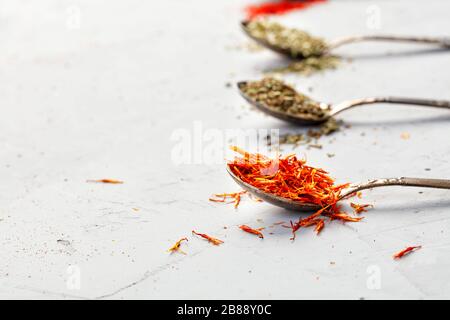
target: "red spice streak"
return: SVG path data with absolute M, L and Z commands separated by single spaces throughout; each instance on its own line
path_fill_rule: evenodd
M 111 179 L 100 179 L 98 180 L 87 180 L 87 182 L 96 183 L 115 184 L 123 184 L 124 182 L 119 180 Z
M 206 234 L 200 233 L 198 233 L 193 230 L 192 229 L 192 233 L 201 237 L 207 240 L 213 244 L 215 245 L 219 245 L 223 243 L 225 242 L 223 241 L 218 239 L 210 236 Z
M 412 252 L 417 249 L 419 249 L 422 247 L 420 246 L 411 246 L 397 253 L 392 257 L 395 259 L 399 259 L 403 257 L 403 256 Z
M 340 213 L 335 213 L 327 215 L 333 220 L 334 219 L 336 219 L 349 222 L 357 222 L 363 219 L 363 217 L 352 217 L 343 212 L 338 212 Z
M 341 211 L 339 206 L 336 204 L 339 198 L 341 190 L 348 186 L 349 184 L 335 185 L 333 180 L 324 169 L 311 167 L 306 165 L 304 160 L 297 159 L 295 155 L 289 155 L 275 159 L 271 159 L 261 154 L 251 154 L 237 147 L 231 147 L 232 150 L 242 155 L 242 157 L 237 157 L 228 164 L 231 171 L 243 181 L 267 193 L 269 193 L 298 202 L 316 204 L 322 208 L 307 218 L 300 219 L 295 224 L 291 222 L 291 227 L 295 237 L 295 233 L 300 227 L 316 226 L 316 232 L 320 232 L 323 229 L 324 225 L 319 216 L 323 215 L 328 216 L 332 219 L 355 222 L 362 219 L 351 217 Z
M 246 8 L 248 19 L 252 19 L 259 16 L 268 15 L 280 15 L 295 10 L 299 10 L 304 9 L 314 4 L 318 3 L 322 3 L 327 0 L 296 0 L 298 1 L 290 0 L 280 0 L 280 1 L 264 3 L 263 4 L 251 5 Z
M 263 234 L 259 231 L 265 228 L 254 229 L 246 225 L 242 225 L 238 227 L 240 228 L 240 229 L 246 232 L 257 235 L 260 238 L 264 238 Z

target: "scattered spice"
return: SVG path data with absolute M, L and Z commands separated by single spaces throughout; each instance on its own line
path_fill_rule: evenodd
M 326 116 L 327 110 L 325 110 L 321 107 L 320 103 L 313 100 L 307 96 L 297 92 L 295 89 L 281 81 L 271 77 L 267 77 L 257 81 L 250 81 L 245 83 L 240 86 L 240 90 L 250 98 L 257 102 L 262 104 L 275 111 L 293 115 L 300 117 L 306 120 L 312 120 L 319 121 Z
M 265 228 L 262 228 L 254 229 L 246 225 L 243 225 L 239 226 L 240 229 L 248 233 L 254 234 L 258 236 L 260 238 L 264 238 L 263 234 L 260 232 Z
M 404 255 L 409 254 L 417 249 L 419 249 L 422 247 L 420 246 L 411 246 L 397 253 L 392 257 L 395 259 L 399 259 L 403 257 Z
M 356 191 L 356 196 L 361 199 L 362 197 L 362 193 L 363 192 L 359 191 L 357 193 Z
M 210 242 L 215 245 L 219 245 L 223 243 L 225 242 L 223 241 L 218 239 L 210 236 L 206 234 L 200 233 L 198 233 L 193 230 L 192 229 L 192 233 L 201 237 L 207 240 Z
M 319 219 L 319 220 L 316 224 L 315 230 L 318 235 L 324 227 L 324 221 L 323 219 Z
M 255 5 L 251 5 L 246 8 L 247 13 L 249 20 L 259 16 L 268 15 L 280 15 L 289 12 L 293 10 L 299 10 L 304 9 L 316 3 L 326 2 L 326 0 L 301 0 L 297 1 L 289 0 L 282 0 L 278 1 L 259 4 Z
M 310 57 L 297 61 L 293 61 L 286 66 L 273 68 L 268 70 L 268 73 L 295 73 L 299 74 L 303 76 L 310 76 L 316 73 L 321 72 L 328 70 L 336 69 L 340 63 L 342 59 L 337 56 L 333 56 L 323 55 L 325 56 Z
M 234 207 L 237 208 L 239 204 L 241 199 L 241 195 L 245 194 L 248 192 L 246 191 L 239 191 L 241 192 L 230 193 L 214 194 L 213 196 L 217 198 L 210 198 L 209 200 L 213 202 L 223 202 L 227 201 L 225 200 L 229 198 L 235 199 L 232 201 L 227 203 L 234 203 Z
M 180 249 L 181 244 L 183 241 L 187 241 L 189 240 L 185 237 L 177 241 L 172 247 L 167 250 L 172 253 L 175 252 L 179 252 L 186 255 L 186 253 Z
M 362 204 L 350 203 L 351 207 L 353 208 L 355 213 L 359 214 L 363 212 L 367 212 L 367 208 L 372 207 L 374 206 L 370 204 Z
M 87 182 L 92 183 L 97 183 L 114 184 L 123 184 L 124 182 L 119 180 L 111 179 L 101 179 L 97 180 L 87 180 Z
M 311 36 L 309 33 L 301 30 L 291 28 L 287 28 L 276 22 L 269 21 L 264 19 L 259 19 L 255 20 L 252 20 L 246 24 L 246 29 L 252 37 L 267 43 L 272 46 L 288 51 L 293 58 L 304 58 L 312 56 L 319 56 L 325 53 L 328 47 L 325 41 L 320 38 Z

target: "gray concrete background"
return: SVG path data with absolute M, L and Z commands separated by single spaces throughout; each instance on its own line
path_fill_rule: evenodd
M 260 78 L 262 71 L 285 61 L 268 51 L 253 52 L 243 49 L 248 42 L 237 24 L 243 17 L 242 7 L 251 1 L 232 0 L 154 1 L 16 1 L 3 0 L 0 6 L 0 91 L 2 116 L 0 120 L 0 298 L 129 298 L 150 299 L 173 298 L 262 298 L 266 299 L 333 298 L 365 299 L 396 298 L 450 298 L 450 225 L 450 191 L 412 188 L 390 188 L 365 192 L 361 202 L 376 205 L 359 224 L 331 222 L 318 237 L 310 230 L 299 231 L 295 242 L 289 241 L 289 230 L 277 227 L 262 241 L 239 230 L 237 225 L 270 226 L 273 222 L 297 219 L 299 215 L 243 198 L 241 208 L 208 202 L 210 194 L 240 190 L 225 173 L 223 164 L 174 164 L 171 155 L 176 144 L 171 138 L 180 128 L 193 135 L 196 122 L 205 130 L 280 128 L 282 132 L 300 130 L 251 110 L 226 82 Z M 442 110 L 392 105 L 374 105 L 347 112 L 340 116 L 352 127 L 322 140 L 323 150 L 297 148 L 294 152 L 306 157 L 311 165 L 327 168 L 340 183 L 389 176 L 408 176 L 450 178 L 449 113 Z M 450 99 L 450 52 L 429 51 L 430 47 L 400 44 L 360 44 L 341 48 L 338 53 L 354 59 L 337 70 L 307 78 L 291 75 L 283 77 L 303 91 L 312 86 L 311 96 L 327 102 L 374 95 L 390 95 Z M 450 1 L 334 1 L 276 19 L 328 38 L 363 33 L 385 33 L 450 36 Z M 192 229 L 224 239 L 225 244 L 217 248 L 189 235 Z M 165 250 L 183 235 L 191 238 L 184 248 L 188 255 L 169 255 Z M 421 244 L 423 249 L 398 262 L 391 255 L 407 246 Z M 114 178 L 126 181 L 123 185 L 88 184 L 85 179 Z M 380 30 L 370 29 L 373 10 L 380 12 Z M 411 135 L 407 140 L 400 138 L 405 131 Z M 325 153 L 336 153 L 331 160 Z

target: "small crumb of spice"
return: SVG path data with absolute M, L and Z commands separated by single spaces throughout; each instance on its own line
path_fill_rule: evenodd
M 123 184 L 124 182 L 119 180 L 111 179 L 101 179 L 97 180 L 87 180 L 87 182 L 92 183 L 97 183 L 114 184 Z
M 277 1 L 272 1 L 260 3 L 248 6 L 246 9 L 248 15 L 248 19 L 253 19 L 259 16 L 272 15 L 277 15 L 284 14 L 293 10 L 299 10 L 304 9 L 316 3 L 324 2 L 327 0 L 304 0 L 300 1 L 284 0 L 279 0 Z
M 341 64 L 341 60 L 338 56 L 334 56 L 324 55 L 325 56 L 312 57 L 308 57 L 301 60 L 297 61 L 290 62 L 287 66 L 278 67 L 267 70 L 267 73 L 295 73 L 307 77 L 317 73 L 322 72 L 326 70 L 330 70 L 335 69 Z
M 399 259 L 406 255 L 411 253 L 416 250 L 421 248 L 423 246 L 410 246 L 403 250 L 395 254 L 394 254 L 393 258 L 395 259 Z
M 322 136 L 326 136 L 331 134 L 334 132 L 339 131 L 342 125 L 342 121 L 338 121 L 334 118 L 329 118 L 328 120 L 321 124 L 318 129 L 310 129 L 307 133 L 289 134 L 281 135 L 278 139 L 278 143 L 282 145 L 285 144 L 294 145 L 295 148 L 301 145 L 316 145 L 319 140 Z M 270 135 L 266 137 L 267 143 L 269 146 L 277 142 L 272 140 Z M 335 154 L 330 154 L 332 158 Z
M 207 240 L 211 243 L 215 245 L 219 245 L 223 243 L 225 242 L 223 241 L 218 239 L 210 236 L 206 234 L 200 233 L 195 232 L 197 231 L 192 230 L 192 233 L 201 237 Z
M 352 217 L 342 212 L 338 212 L 340 213 L 335 213 L 327 215 L 332 219 L 338 219 L 343 221 L 352 222 L 358 222 L 364 218 L 362 217 Z
M 350 203 L 351 207 L 353 208 L 355 213 L 359 214 L 363 212 L 367 212 L 367 208 L 370 208 L 374 206 L 370 204 L 362 204 Z
M 254 229 L 246 225 L 243 225 L 239 226 L 240 229 L 248 233 L 254 234 L 258 236 L 260 238 L 264 238 L 263 234 L 260 232 L 265 228 L 262 228 Z
M 189 240 L 185 237 L 177 241 L 172 247 L 167 250 L 172 253 L 177 252 L 179 252 L 186 255 L 186 253 L 180 249 L 181 244 L 183 241 L 187 241 Z

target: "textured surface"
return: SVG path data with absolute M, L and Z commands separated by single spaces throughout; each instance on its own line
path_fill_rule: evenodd
M 201 298 L 450 298 L 450 191 L 395 187 L 365 192 L 361 202 L 376 205 L 361 223 L 330 223 L 318 237 L 310 229 L 300 231 L 295 242 L 289 241 L 290 231 L 279 226 L 267 231 L 264 241 L 238 230 L 237 225 L 246 224 L 257 227 L 298 218 L 297 214 L 245 199 L 237 212 L 230 206 L 207 201 L 211 193 L 239 190 L 219 163 L 192 158 L 197 164 L 174 164 L 171 153 L 178 143 L 170 138 L 179 131 L 199 142 L 197 133 L 218 132 L 214 145 L 220 149 L 229 145 L 224 129 L 280 128 L 282 132 L 300 130 L 251 110 L 235 91 L 235 81 L 260 78 L 262 71 L 286 62 L 268 51 L 250 52 L 243 48 L 248 41 L 237 25 L 243 17 L 242 6 L 250 1 L 171 0 L 163 1 L 40 1 L 39 7 L 32 1 L 3 0 L 0 6 L 0 91 L 2 116 L 0 120 L 0 298 Z M 450 178 L 450 112 L 414 107 L 375 105 L 344 112 L 341 116 L 352 127 L 323 140 L 323 150 L 300 147 L 294 151 L 314 165 L 324 167 L 341 182 L 388 176 L 408 176 Z M 342 47 L 337 53 L 354 58 L 338 70 L 307 78 L 291 75 L 284 78 L 300 89 L 314 88 L 308 95 L 327 102 L 374 95 L 392 95 L 450 99 L 450 52 L 429 51 L 430 47 L 379 43 Z M 329 38 L 361 33 L 391 33 L 419 35 L 443 35 L 450 30 L 450 1 L 391 1 L 351 1 L 335 1 L 280 18 L 282 22 Z M 211 234 L 226 242 L 218 248 L 190 236 L 191 229 Z M 182 236 L 190 237 L 185 256 L 164 252 Z M 409 245 L 420 245 L 424 248 L 396 262 L 391 255 Z M 115 178 L 126 181 L 121 185 L 88 184 L 86 179 Z M 192 157 L 211 145 L 206 139 L 202 146 L 192 143 Z M 372 19 L 379 9 L 381 25 Z M 407 131 L 409 139 L 400 138 Z

